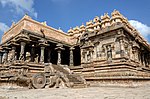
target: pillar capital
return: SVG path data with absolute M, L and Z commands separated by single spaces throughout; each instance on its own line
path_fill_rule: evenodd
M 26 44 L 26 42 L 22 41 L 19 43 L 23 46 L 27 45 Z
M 21 41 L 25 42 L 29 42 L 30 40 L 30 36 L 29 38 L 28 32 L 27 34 L 24 30 L 20 33 L 22 34 L 20 34 L 16 37 L 15 38 L 16 41 L 23 42 Z
M 4 44 L 4 46 L 3 44 L 1 49 L 4 50 L 10 50 L 11 49 L 8 44 Z
M 19 44 L 15 42 L 17 41 L 14 39 L 12 40 L 11 40 L 9 44 L 11 47 L 15 46 L 19 46 Z
M 37 40 L 39 41 L 39 45 L 42 46 L 49 46 L 48 42 L 46 41 L 48 40 L 43 39 L 39 39 L 41 40 Z
M 55 50 L 64 50 L 63 45 L 63 44 L 58 43 L 56 46 Z
M 42 46 L 40 47 L 42 51 L 43 50 L 45 49 L 45 46 Z
M 74 50 L 75 48 L 74 47 L 70 47 L 70 50 Z

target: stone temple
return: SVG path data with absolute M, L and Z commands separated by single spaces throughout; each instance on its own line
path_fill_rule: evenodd
M 118 11 L 114 10 L 109 17 L 107 13 L 100 17 L 96 16 L 93 20 L 86 22 L 86 25 L 82 25 L 78 27 L 72 28 L 66 33 L 59 29 L 55 29 L 49 26 L 47 26 L 46 22 L 37 22 L 27 15 L 25 15 L 18 23 L 13 23 L 11 27 L 8 31 L 3 34 L 0 49 L 0 85 L 4 85 L 6 83 L 19 83 L 19 85 L 23 85 L 25 82 L 31 88 L 43 88 L 47 86 L 50 87 L 56 85 L 57 88 L 63 82 L 67 87 L 78 86 L 92 86 L 104 83 L 120 83 L 127 84 L 133 82 L 146 82 L 150 80 L 150 45 L 133 26 L 131 26 L 127 19 Z

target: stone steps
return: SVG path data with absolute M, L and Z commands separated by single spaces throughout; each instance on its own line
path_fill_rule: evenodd
M 81 76 L 77 74 L 71 74 L 66 70 L 62 67 L 64 66 L 53 65 L 53 68 L 58 71 L 62 72 L 66 75 L 69 80 L 69 82 L 73 83 L 73 87 L 77 88 L 81 88 L 80 87 L 82 88 L 85 87 L 86 83 L 85 85 L 85 82 Z

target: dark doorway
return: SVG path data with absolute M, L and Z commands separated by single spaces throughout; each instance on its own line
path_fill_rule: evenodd
M 69 60 L 70 54 L 69 47 L 64 47 L 64 50 L 61 51 L 61 64 L 64 65 L 69 65 Z
M 74 66 L 77 66 L 81 65 L 81 58 L 80 47 L 78 46 L 76 46 L 74 52 L 73 50 L 74 62 Z
M 57 44 L 52 43 L 51 45 L 50 43 L 51 49 L 51 58 L 50 62 L 53 64 L 57 64 L 58 54 L 56 49 L 55 51 L 56 45 Z

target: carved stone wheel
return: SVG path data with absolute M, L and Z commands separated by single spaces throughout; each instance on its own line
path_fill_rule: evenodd
M 32 79 L 32 83 L 34 88 L 39 89 L 41 89 L 45 87 L 46 83 L 46 76 L 42 73 L 38 73 L 34 75 Z

